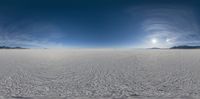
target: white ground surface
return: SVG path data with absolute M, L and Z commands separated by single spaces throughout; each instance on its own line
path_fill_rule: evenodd
M 125 50 L 105 49 L 88 49 L 80 50 L 82 49 L 72 50 L 36 50 L 0 50 L 0 95 L 0 99 L 15 99 L 13 98 L 22 99 L 75 99 L 79 97 L 78 99 L 150 99 L 199 99 L 200 93 L 200 50 L 137 50 L 129 49 Z

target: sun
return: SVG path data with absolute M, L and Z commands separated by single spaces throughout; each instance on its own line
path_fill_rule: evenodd
M 172 42 L 171 41 L 171 39 L 167 38 L 166 41 L 168 43 Z
M 152 44 L 155 44 L 159 41 L 155 38 L 151 39 Z

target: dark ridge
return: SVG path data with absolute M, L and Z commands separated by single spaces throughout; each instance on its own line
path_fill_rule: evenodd
M 27 49 L 29 48 L 18 47 L 14 47 L 4 46 L 0 46 L 0 49 Z
M 200 49 L 200 46 L 190 46 L 186 45 L 182 45 L 180 46 L 176 46 L 169 48 L 172 49 Z
M 154 47 L 152 48 L 149 49 L 160 49 L 162 48 Z

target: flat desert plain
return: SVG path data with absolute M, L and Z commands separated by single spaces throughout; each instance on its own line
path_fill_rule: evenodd
M 200 50 L 168 50 L 170 49 L 163 50 L 159 49 L 155 50 L 151 49 L 61 49 L 54 50 L 46 49 L 25 49 L 23 50 L 0 50 L 0 99 L 199 99 L 200 93 Z

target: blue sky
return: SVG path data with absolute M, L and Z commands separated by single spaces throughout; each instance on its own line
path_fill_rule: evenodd
M 57 48 L 80 47 L 88 48 L 95 47 L 102 47 L 100 48 L 109 47 L 117 47 L 121 48 L 126 47 L 168 47 L 176 45 L 198 45 L 200 41 L 199 19 L 200 15 L 200 2 L 197 0 L 98 0 L 100 1 L 94 0 L 5 0 L 0 2 L 0 46 L 18 46 L 36 48 Z M 156 40 L 156 43 L 153 43 L 152 40 Z

